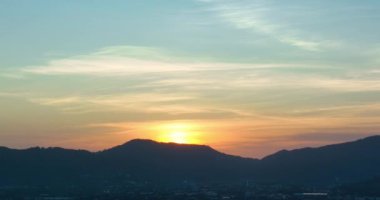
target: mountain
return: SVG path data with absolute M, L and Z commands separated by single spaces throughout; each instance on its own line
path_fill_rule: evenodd
M 168 143 L 160 143 L 149 140 L 132 140 L 122 145 L 98 152 L 90 152 L 82 150 L 73 150 L 58 148 L 41 148 L 37 147 L 23 150 L 17 150 L 6 148 L 0 148 L 0 185 L 57 185 L 71 183 L 88 185 L 108 183 L 113 183 L 117 184 L 127 180 L 166 182 L 173 182 L 186 180 L 197 181 L 222 181 L 237 180 L 245 178 L 249 169 L 253 169 L 258 160 L 238 157 L 224 154 L 217 151 L 208 146 Z
M 176 180 L 180 179 L 185 180 L 221 180 L 243 178 L 248 167 L 255 167 L 254 164 L 259 160 L 249 159 L 224 154 L 217 151 L 208 146 L 170 143 L 160 143 L 150 140 L 133 140 L 122 145 L 96 153 L 97 156 L 106 163 L 111 163 L 113 170 L 118 170 L 121 174 L 127 170 L 130 174 L 139 176 L 133 178 L 139 178 L 167 180 L 173 179 Z
M 45 148 L 36 147 L 23 150 L 17 150 L 5 148 L 0 148 L 0 185 L 24 185 L 47 184 L 52 184 L 61 183 L 69 181 L 76 181 L 78 177 L 88 172 L 87 166 L 93 162 L 94 158 L 93 154 L 87 151 L 79 150 L 72 150 L 60 148 Z
M 361 180 L 373 177 L 375 175 L 380 175 L 380 136 L 373 136 L 362 139 L 356 141 L 339 144 L 330 145 L 317 148 L 308 148 L 298 149 L 290 151 L 284 150 L 264 158 L 260 161 L 262 169 L 265 169 L 266 174 L 265 178 L 278 181 L 278 180 L 291 182 L 314 183 L 338 183 Z
M 380 136 L 374 136 L 351 142 L 325 146 L 317 148 L 306 148 L 288 151 L 283 150 L 259 160 L 228 155 L 217 151 L 208 146 L 167 143 L 160 143 L 150 140 L 133 140 L 119 146 L 97 152 L 92 152 L 81 150 L 74 150 L 59 148 L 32 148 L 21 150 L 10 149 L 5 147 L 0 147 L 0 186 L 19 185 L 84 185 L 88 186 L 121 185 L 131 181 L 145 181 L 161 183 L 173 183 L 186 180 L 196 182 L 240 181 L 247 180 L 255 182 L 289 183 L 300 184 L 333 184 L 364 180 L 380 174 Z

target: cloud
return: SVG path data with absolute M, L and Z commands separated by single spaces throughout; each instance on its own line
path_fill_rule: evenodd
M 353 78 L 348 76 L 350 73 L 335 67 L 327 67 L 322 65 L 295 63 L 229 63 L 205 61 L 196 62 L 197 58 L 175 56 L 176 54 L 161 49 L 148 47 L 126 46 L 117 46 L 115 47 L 107 47 L 86 55 L 53 60 L 42 66 L 34 66 L 26 67 L 21 70 L 24 76 L 32 74 L 41 75 L 78 75 L 106 77 L 116 77 L 127 76 L 139 79 L 144 80 L 140 85 L 130 86 L 131 87 L 147 88 L 170 87 L 200 89 L 243 89 L 294 88 L 311 88 L 338 91 L 378 91 L 380 87 L 380 80 L 367 74 Z M 321 73 L 329 69 L 340 70 L 341 74 L 335 77 Z M 314 72 L 322 68 L 318 74 Z M 296 72 L 302 69 L 302 73 Z M 150 77 L 153 79 L 145 80 Z
M 50 62 L 47 66 L 35 67 L 28 67 L 22 71 L 36 74 L 57 75 L 67 74 L 70 75 L 88 75 L 109 76 L 113 76 L 134 75 L 140 73 L 168 72 L 171 71 L 183 71 L 187 69 L 186 66 L 184 66 L 168 63 L 164 63 L 152 61 L 146 61 L 132 58 L 116 56 L 86 56 L 79 58 L 58 60 Z
M 203 59 L 201 58 L 196 58 L 196 59 L 178 55 L 172 52 L 168 52 L 161 49 L 148 47 L 126 46 L 116 46 L 102 49 L 90 54 L 49 61 L 46 65 L 25 67 L 21 71 L 28 74 L 53 75 L 83 75 L 106 76 L 126 76 L 131 75 L 176 72 L 186 72 L 212 70 L 239 69 L 249 68 L 260 69 L 272 68 L 295 67 L 300 65 L 295 64 L 263 63 L 250 64 L 244 63 L 227 63 L 198 61 Z
M 297 141 L 306 142 L 325 143 L 330 143 L 330 144 L 351 141 L 363 138 L 364 137 L 373 135 L 373 133 L 364 134 L 362 133 L 354 133 L 350 132 L 340 133 L 336 133 L 332 132 L 332 133 L 321 132 L 317 132 L 315 133 L 305 133 L 297 134 L 290 136 L 289 136 L 285 139 L 289 140 L 293 140 Z
M 17 71 L 15 71 L 10 68 L 6 68 L 0 67 L 0 81 L 1 79 L 1 78 L 6 79 L 21 80 L 26 78 L 24 74 L 20 73 Z
M 197 96 L 186 93 L 164 94 L 166 93 L 143 93 L 136 93 L 120 95 L 121 94 L 108 95 L 70 96 L 50 98 L 30 98 L 29 101 L 42 105 L 55 107 L 66 113 L 73 114 L 104 113 L 110 112 L 117 113 L 137 113 L 146 116 L 154 114 L 159 114 L 169 116 L 190 116 L 194 115 L 200 117 L 200 118 L 210 116 L 218 118 L 222 118 L 234 116 L 246 116 L 251 115 L 247 112 L 236 110 L 229 108 L 223 108 L 218 106 L 204 105 L 197 101 Z
M 363 92 L 374 93 L 380 91 L 380 79 L 364 72 L 361 76 L 350 76 L 351 72 L 341 68 L 331 66 L 283 63 L 223 63 L 207 61 L 194 62 L 198 58 L 190 57 L 176 57 L 176 54 L 158 48 L 129 46 L 105 47 L 90 54 L 54 60 L 45 65 L 29 67 L 22 70 L 27 76 L 33 74 L 38 76 L 27 77 L 38 79 L 42 76 L 61 76 L 58 82 L 53 78 L 43 81 L 43 85 L 49 85 L 48 90 L 62 83 L 63 78 L 70 77 L 70 81 L 77 82 L 80 87 L 73 90 L 64 90 L 52 93 L 32 90 L 36 93 L 23 97 L 34 103 L 53 107 L 65 113 L 71 114 L 110 113 L 126 113 L 139 119 L 171 119 L 175 117 L 183 119 L 189 118 L 194 119 L 248 118 L 254 120 L 263 117 L 279 117 L 283 119 L 289 118 L 330 116 L 328 117 L 360 116 L 369 115 L 374 112 L 373 100 L 358 103 L 348 99 L 343 101 L 337 106 L 322 97 L 333 94 L 339 96 L 350 92 L 354 96 L 362 95 Z M 334 75 L 329 74 L 330 69 L 334 71 Z M 83 78 L 86 84 L 81 85 Z M 261 129 L 257 126 L 255 130 Z M 338 115 L 333 114 L 342 112 Z
M 218 1 L 206 0 L 197 0 L 210 6 L 209 12 L 215 13 L 219 18 L 235 27 L 235 28 L 248 30 L 265 35 L 282 43 L 286 44 L 309 51 L 321 51 L 328 47 L 336 46 L 337 42 L 313 39 L 311 36 L 305 36 L 306 34 L 300 30 L 282 22 L 275 21 L 271 16 L 280 14 L 284 10 L 276 10 L 266 4 L 268 2 L 257 0 L 252 1 L 232 0 L 222 0 Z M 297 10 L 298 14 L 303 11 Z
M 378 103 L 369 103 L 363 104 L 357 103 L 359 104 L 349 105 L 340 105 L 330 106 L 326 107 L 322 106 L 314 108 L 303 109 L 299 109 L 295 110 L 288 114 L 301 115 L 299 116 L 313 115 L 336 117 L 357 117 L 361 116 L 368 117 L 373 117 L 377 118 L 377 116 L 380 112 L 380 104 Z
M 0 92 L 0 97 L 25 97 L 30 95 L 30 93 L 17 92 L 1 91 Z
M 104 48 L 90 54 L 77 56 L 69 58 L 59 59 L 50 61 L 47 65 L 39 66 L 32 66 L 24 68 L 22 71 L 28 73 L 48 75 L 60 75 L 64 74 L 71 75 L 86 75 L 109 76 L 113 76 L 132 75 L 140 73 L 148 73 L 172 71 L 187 70 L 186 66 L 175 64 L 163 50 L 149 47 L 127 46 L 114 46 L 110 47 Z
M 166 94 L 142 93 L 138 93 L 120 95 L 118 94 L 110 95 L 70 96 L 59 97 L 49 98 L 31 98 L 30 101 L 43 105 L 59 107 L 66 111 L 71 111 L 75 113 L 75 111 L 81 112 L 86 110 L 80 110 L 84 109 L 95 112 L 98 111 L 112 111 L 116 112 L 131 111 L 141 111 L 143 112 L 154 111 L 157 109 L 154 107 L 163 107 L 165 104 L 174 105 L 178 102 L 184 101 L 194 98 L 187 95 L 189 94 L 178 94 L 174 95 Z M 166 112 L 176 112 L 182 109 L 167 109 Z M 193 111 L 190 107 L 186 109 L 189 112 Z M 80 109 L 78 111 L 74 108 Z M 171 107 L 169 106 L 164 108 Z

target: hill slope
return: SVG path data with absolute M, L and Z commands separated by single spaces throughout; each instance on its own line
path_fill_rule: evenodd
M 319 182 L 323 183 L 327 182 L 331 183 L 335 182 L 340 183 L 340 182 L 355 181 L 370 178 L 376 175 L 380 174 L 380 136 L 374 136 L 350 142 L 325 146 L 317 148 L 306 148 L 289 151 L 284 150 L 266 157 L 261 160 L 261 166 L 266 172 L 266 178 L 274 180 L 287 180 L 290 182 L 307 182 L 314 183 Z
M 18 185 L 23 184 L 39 184 L 37 185 L 65 184 L 69 182 L 73 182 L 77 184 L 100 184 L 104 182 L 111 182 L 116 183 L 127 180 L 141 180 L 160 181 L 165 182 L 186 180 L 199 181 L 221 181 L 238 180 L 246 177 L 248 172 L 255 167 L 258 160 L 242 158 L 221 153 L 207 146 L 199 145 L 191 145 L 168 143 L 160 143 L 149 140 L 133 140 L 122 145 L 98 152 L 91 152 L 80 150 L 71 150 L 59 148 L 33 148 L 22 150 L 17 150 L 0 147 L 0 184 L 5 185 L 14 184 Z
M 70 183 L 88 185 L 121 184 L 129 180 L 146 180 L 163 183 L 168 182 L 176 182 L 185 180 L 196 181 L 232 181 L 251 180 L 259 182 L 294 183 L 307 184 L 332 184 L 339 182 L 359 181 L 373 177 L 380 174 L 380 136 L 373 136 L 361 140 L 315 148 L 307 148 L 288 151 L 284 150 L 259 160 L 244 158 L 223 154 L 207 146 L 199 145 L 188 145 L 169 143 L 160 143 L 149 140 L 133 140 L 122 145 L 98 152 L 91 152 L 80 150 L 71 150 L 59 148 L 33 148 L 22 150 L 16 150 L 3 147 L 0 148 L 0 185 L 64 185 Z

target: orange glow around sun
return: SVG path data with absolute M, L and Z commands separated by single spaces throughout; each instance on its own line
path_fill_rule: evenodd
M 157 140 L 161 142 L 170 142 L 182 144 L 197 144 L 200 142 L 198 136 L 197 138 L 198 133 L 195 129 L 195 125 L 183 123 L 175 123 L 171 124 L 166 124 L 160 125 L 156 128 L 160 131 L 158 135 Z

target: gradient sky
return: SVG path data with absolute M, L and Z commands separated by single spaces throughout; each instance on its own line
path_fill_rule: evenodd
M 27 1 L 1 0 L 0 8 L 0 145 L 18 148 L 34 146 L 56 146 L 97 150 L 117 145 L 134 138 L 146 138 L 169 142 L 178 133 L 186 135 L 186 142 L 208 144 L 223 152 L 253 157 L 261 157 L 284 148 L 290 149 L 307 146 L 315 146 L 350 140 L 380 133 L 380 0 L 321 0 L 317 1 L 293 0 L 113 0 L 69 0 L 55 1 L 41 0 Z

